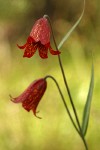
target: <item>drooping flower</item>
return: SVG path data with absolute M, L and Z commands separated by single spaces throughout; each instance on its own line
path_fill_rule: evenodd
M 22 105 L 24 108 L 25 109 L 29 112 L 31 110 L 33 111 L 34 115 L 38 117 L 39 118 L 41 118 L 36 115 L 36 112 L 37 114 L 36 110 L 39 103 L 47 87 L 47 83 L 45 79 L 43 78 L 36 80 L 30 84 L 28 88 L 20 95 L 18 97 L 14 98 L 10 95 L 11 101 L 13 101 L 15 103 L 22 103 Z
M 25 45 L 21 46 L 17 45 L 20 49 L 25 49 L 23 57 L 28 57 L 28 58 L 32 57 L 35 53 L 37 49 L 38 49 L 40 57 L 44 59 L 44 58 L 48 58 L 48 48 L 50 52 L 53 55 L 58 55 L 61 53 L 58 50 L 54 51 L 51 46 L 50 43 L 50 28 L 48 22 L 46 18 L 41 18 L 39 19 L 38 19 L 34 25 L 30 34 Z

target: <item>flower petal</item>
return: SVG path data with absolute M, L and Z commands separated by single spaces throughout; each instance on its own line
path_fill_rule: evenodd
M 38 47 L 40 57 L 44 59 L 47 58 L 48 58 L 48 47 L 47 47 L 44 45 L 43 45 L 40 43 Z
M 50 40 L 50 28 L 48 22 L 49 21 L 45 18 L 41 18 L 37 20 L 34 25 L 30 34 L 31 37 L 37 42 L 42 41 L 40 42 L 44 45 L 47 44 Z
M 51 47 L 50 45 L 49 47 L 50 53 L 53 55 L 59 55 L 61 52 L 57 50 L 55 52 Z
M 26 46 L 35 42 L 33 38 L 30 36 L 29 36 L 27 40 L 27 43 L 22 46 L 19 46 L 17 43 L 18 48 L 22 49 L 26 48 Z
M 35 45 L 28 45 L 25 50 L 23 57 L 28 57 L 29 58 L 33 56 L 36 51 L 37 47 L 37 45 L 33 46 Z
M 45 79 L 46 78 L 43 78 L 36 80 L 30 84 L 28 88 L 20 95 L 18 97 L 14 98 L 10 95 L 11 101 L 13 101 L 15 103 L 19 103 L 21 102 L 24 109 L 28 111 L 28 113 L 31 109 L 32 110 L 35 116 L 39 118 L 41 118 L 36 115 L 37 111 L 36 110 L 39 103 L 42 97 L 43 96 L 45 91 L 47 87 L 47 83 Z
M 27 46 L 27 42 L 25 45 L 21 46 L 20 47 L 17 43 L 18 48 L 23 49 Z
M 28 97 L 26 100 L 22 102 L 22 105 L 24 108 L 25 109 L 29 112 L 32 108 L 32 107 L 31 104 L 32 106 L 31 102 L 32 104 L 33 99 L 30 100 Z
M 27 44 L 28 42 L 30 44 L 35 42 L 35 41 L 30 35 L 27 40 Z

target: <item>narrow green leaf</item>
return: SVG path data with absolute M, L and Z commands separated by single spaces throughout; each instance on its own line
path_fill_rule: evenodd
M 58 49 L 60 49 L 64 43 L 65 42 L 67 41 L 68 37 L 70 37 L 71 34 L 80 22 L 84 14 L 85 6 L 85 0 L 84 0 L 83 9 L 81 15 L 74 25 L 72 27 L 66 34 L 61 41 L 58 46 Z
M 82 126 L 82 130 L 84 137 L 87 131 L 89 119 L 90 111 L 91 104 L 93 92 L 94 84 L 94 67 L 92 62 L 91 76 L 90 84 L 88 93 L 87 98 L 86 104 L 85 105 L 83 115 Z

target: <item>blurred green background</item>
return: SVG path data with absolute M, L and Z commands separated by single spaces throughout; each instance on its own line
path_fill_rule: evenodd
M 52 75 L 56 78 L 60 85 L 69 107 L 71 109 L 68 96 L 64 85 L 58 61 L 57 57 L 49 55 L 48 59 L 43 60 L 38 56 L 38 52 L 30 59 L 22 57 L 23 52 L 17 48 L 16 44 L 22 45 L 25 43 L 28 36 L 35 21 L 40 18 L 45 14 L 49 15 L 52 21 L 53 29 L 55 34 L 57 45 L 68 30 L 69 30 L 81 14 L 83 2 L 82 0 L 58 0 L 10 0 L 0 0 L 0 150 L 70 150 L 84 150 L 84 146 L 79 136 L 72 125 L 70 120 L 63 105 L 62 101 L 55 85 L 52 80 L 48 80 L 48 87 L 45 94 L 42 99 L 37 109 L 40 110 L 39 114 L 42 118 L 41 120 L 33 116 L 32 112 L 28 113 L 22 108 L 21 104 L 15 104 L 10 101 L 9 94 L 10 94 L 14 97 L 18 96 L 33 80 L 43 77 L 47 75 Z M 86 7 L 84 16 L 81 22 L 68 40 L 61 49 L 61 57 L 63 65 L 65 70 L 66 76 L 68 81 L 80 121 L 82 120 L 82 114 L 87 95 L 90 80 L 91 68 L 91 51 L 93 51 L 94 58 L 95 78 L 95 84 L 93 98 L 91 107 L 91 111 L 89 125 L 88 130 L 86 138 L 88 144 L 89 150 L 99 150 L 100 148 L 100 87 L 100 70 L 99 72 L 100 64 L 100 11 L 100 0 L 86 0 Z M 51 43 L 55 50 L 55 48 L 52 39 L 51 38 Z

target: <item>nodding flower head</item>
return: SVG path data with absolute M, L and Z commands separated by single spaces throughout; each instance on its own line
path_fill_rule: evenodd
M 20 95 L 18 97 L 14 98 L 10 95 L 11 101 L 13 101 L 15 103 L 22 103 L 22 105 L 24 108 L 25 109 L 29 112 L 31 110 L 32 110 L 35 116 L 39 118 L 41 118 L 36 115 L 36 112 L 37 114 L 36 110 L 39 103 L 47 87 L 47 83 L 45 79 L 44 78 L 40 78 L 42 79 L 39 79 L 31 83 L 27 89 Z
M 46 18 L 41 18 L 39 19 L 38 19 L 35 23 L 29 36 L 25 45 L 21 46 L 17 45 L 20 49 L 25 49 L 23 57 L 28 57 L 28 58 L 32 57 L 35 53 L 37 49 L 38 49 L 40 57 L 44 59 L 47 58 L 48 58 L 48 48 L 50 52 L 53 55 L 58 55 L 61 53 L 58 50 L 54 51 L 51 46 L 50 43 L 50 28 L 48 22 Z

